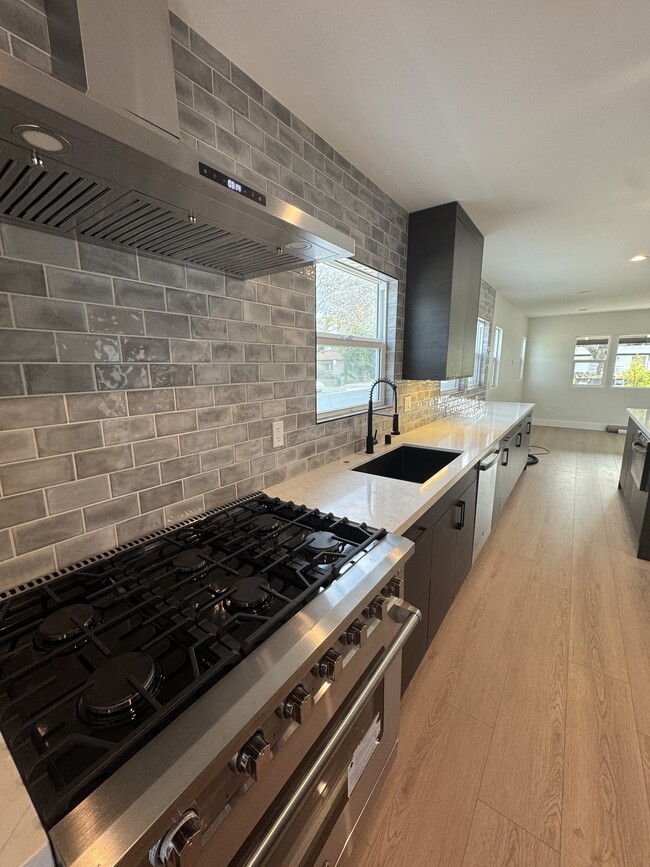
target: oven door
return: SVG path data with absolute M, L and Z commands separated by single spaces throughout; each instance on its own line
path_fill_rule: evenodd
M 394 755 L 399 726 L 401 669 L 401 649 L 420 618 L 420 612 L 404 603 L 400 605 L 405 618 L 396 639 L 372 661 L 360 683 L 329 726 L 278 798 L 278 809 L 263 819 L 232 863 L 232 867 L 333 867 L 353 857 L 354 840 L 350 840 L 354 828 Z
M 639 491 L 644 492 L 648 490 L 648 484 L 650 473 L 650 448 L 649 446 L 650 440 L 639 430 L 631 445 L 630 472 L 635 484 Z

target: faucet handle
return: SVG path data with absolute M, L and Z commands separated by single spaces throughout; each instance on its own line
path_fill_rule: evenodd
M 376 428 L 375 430 L 373 440 L 373 444 L 378 444 L 378 440 L 377 435 L 378 432 Z

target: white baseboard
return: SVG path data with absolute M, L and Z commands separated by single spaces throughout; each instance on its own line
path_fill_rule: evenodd
M 596 423 L 565 420 L 557 420 L 542 418 L 533 414 L 533 426 L 546 426 L 576 429 L 604 431 L 608 424 L 612 424 L 612 422 L 602 423 Z M 621 427 L 626 427 L 626 424 L 621 424 Z

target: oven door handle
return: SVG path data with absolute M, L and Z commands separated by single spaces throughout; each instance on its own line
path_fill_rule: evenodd
M 387 669 L 400 652 L 422 616 L 420 610 L 403 602 L 392 608 L 390 613 L 393 618 L 402 622 L 401 628 L 379 662 L 368 676 L 346 712 L 334 729 L 326 742 L 302 777 L 280 811 L 247 858 L 243 863 L 243 867 L 259 867 L 286 826 L 288 822 L 312 789 L 319 775 L 328 761 L 342 742 L 362 710 L 367 701 L 381 681 Z

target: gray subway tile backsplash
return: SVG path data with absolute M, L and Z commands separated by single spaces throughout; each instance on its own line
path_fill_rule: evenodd
M 49 235 L 7 224 L 0 225 L 0 330 L 0 391 L 14 395 L 0 398 L 0 516 L 8 522 L 0 532 L 0 590 L 219 505 L 362 448 L 363 418 L 315 424 L 315 299 L 313 267 L 243 282 L 175 263 Z M 297 117 L 172 14 L 172 40 L 182 138 L 222 170 L 310 212 L 354 237 L 359 260 L 398 279 L 390 331 L 397 379 L 400 373 L 408 214 Z M 404 431 L 445 413 L 434 383 L 404 383 L 399 390 L 411 394 L 414 408 L 402 418 Z M 286 445 L 278 450 L 272 447 L 271 422 L 277 418 L 284 422 Z M 490 319 L 494 293 L 486 286 L 481 308 Z

